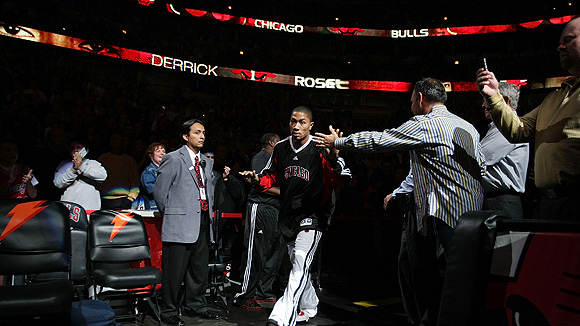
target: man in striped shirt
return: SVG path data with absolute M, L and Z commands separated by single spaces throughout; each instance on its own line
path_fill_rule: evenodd
M 426 277 L 414 283 L 418 307 L 406 307 L 407 311 L 417 308 L 418 312 L 419 320 L 412 320 L 415 325 L 436 325 L 442 285 L 437 263 L 437 255 L 439 244 L 448 253 L 454 228 L 459 218 L 463 213 L 482 209 L 483 193 L 480 182 L 482 174 L 485 170 L 485 159 L 481 152 L 478 132 L 470 123 L 448 111 L 444 104 L 448 97 L 441 81 L 431 78 L 426 78 L 416 82 L 411 98 L 411 107 L 414 117 L 397 128 L 376 132 L 365 131 L 353 134 L 347 137 L 337 137 L 335 132 L 328 135 L 317 133 L 314 141 L 321 147 L 381 153 L 392 151 L 409 150 L 411 159 L 411 172 L 414 178 L 413 193 L 416 203 L 417 228 L 423 244 L 410 254 L 423 263 Z

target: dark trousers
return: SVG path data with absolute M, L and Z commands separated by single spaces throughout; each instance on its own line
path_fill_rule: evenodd
M 417 231 L 417 223 L 414 203 L 410 203 L 405 215 L 402 231 L 401 243 L 398 261 L 398 271 L 401 293 L 405 310 L 409 316 L 408 324 L 413 325 L 436 325 L 441 297 L 445 264 L 445 254 L 441 255 L 441 249 L 445 250 L 450 246 L 453 229 L 439 219 L 432 218 L 432 224 L 425 236 Z
M 483 206 L 483 210 L 499 210 L 504 212 L 508 216 L 512 219 L 516 220 L 520 220 L 524 218 L 523 213 L 522 201 L 519 195 L 511 194 L 503 194 L 495 196 L 489 196 L 486 194 Z
M 580 221 L 580 194 L 571 194 L 569 196 L 554 198 L 543 197 L 541 201 L 539 215 L 540 219 L 559 220 Z
M 241 268 L 242 276 L 242 284 L 240 292 L 235 295 L 235 300 L 252 299 L 266 299 L 275 296 L 272 287 L 276 276 L 278 253 L 280 249 L 280 233 L 278 227 L 278 209 L 270 205 L 248 202 L 247 207 L 246 222 L 244 236 L 244 241 L 245 251 L 242 258 L 242 264 Z
M 185 282 L 185 306 L 197 313 L 207 311 L 207 302 L 205 295 L 208 284 L 209 240 L 209 216 L 202 216 L 202 222 L 200 234 L 196 243 L 185 243 L 163 242 L 162 247 L 162 266 L 163 270 L 162 287 L 162 297 L 163 301 L 161 310 L 164 317 L 168 317 L 177 314 L 180 302 L 179 294 L 182 282 Z
M 124 198 L 110 199 L 101 198 L 101 209 L 121 210 L 126 209 L 131 209 L 132 203 L 133 202 L 126 197 L 122 197 Z

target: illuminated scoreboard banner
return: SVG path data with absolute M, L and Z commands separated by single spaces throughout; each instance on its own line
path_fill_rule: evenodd
M 289 33 L 299 33 L 332 34 L 354 36 L 364 36 L 398 38 L 418 38 L 440 36 L 468 35 L 493 33 L 512 32 L 541 27 L 563 24 L 580 15 L 573 15 L 555 18 L 513 24 L 457 27 L 406 29 L 383 30 L 341 27 L 313 27 L 254 18 L 243 17 L 201 10 L 185 8 L 179 8 L 172 4 L 167 3 L 167 10 L 171 13 L 179 15 L 195 17 L 253 27 L 257 28 Z
M 411 92 L 413 84 L 408 82 L 360 80 L 345 80 L 334 78 L 326 78 L 311 76 L 299 76 L 244 69 L 224 67 L 202 62 L 197 62 L 109 45 L 21 26 L 5 24 L 0 22 L 0 35 L 18 39 L 36 42 L 116 58 L 195 75 L 231 78 L 259 82 L 266 82 L 315 89 L 358 90 L 365 90 L 399 92 Z M 447 91 L 477 91 L 476 82 L 444 82 Z M 515 80 L 510 82 L 520 85 L 526 84 L 527 80 Z

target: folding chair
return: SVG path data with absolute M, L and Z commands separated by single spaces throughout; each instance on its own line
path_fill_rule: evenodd
M 0 320 L 20 318 L 16 323 L 22 324 L 22 317 L 50 317 L 51 323 L 65 325 L 70 323 L 70 314 L 73 297 L 73 287 L 70 278 L 71 254 L 71 236 L 68 210 L 62 205 L 47 201 L 33 201 L 1 200 L 0 205 L 0 275 L 31 275 L 43 273 L 64 272 L 66 277 L 39 282 L 30 282 L 29 277 L 24 277 L 24 284 L 13 284 L 9 286 L 0 286 Z
M 162 275 L 158 268 L 151 266 L 151 257 L 145 223 L 140 215 L 127 212 L 119 212 L 111 210 L 102 210 L 91 213 L 88 232 L 89 240 L 88 248 L 89 276 L 95 298 L 108 301 L 113 308 L 132 307 L 136 310 L 126 315 L 117 315 L 117 319 L 124 319 L 128 317 L 135 318 L 142 314 L 142 320 L 146 317 L 146 313 L 139 313 L 139 304 L 143 299 L 147 300 L 149 306 L 153 308 L 160 325 L 159 307 L 157 298 L 156 285 L 161 283 Z M 115 305 L 120 299 L 126 300 L 126 304 Z M 151 296 L 154 300 L 154 305 L 150 302 Z M 114 290 L 103 290 L 103 288 L 111 288 Z M 145 267 L 139 266 L 145 261 Z
M 71 235 L 71 247 L 72 253 L 70 277 L 74 285 L 75 293 L 79 299 L 85 299 L 87 296 L 87 279 L 88 275 L 87 264 L 87 249 L 88 235 L 87 231 L 88 227 L 88 218 L 86 212 L 82 206 L 75 203 L 63 201 L 56 201 L 68 208 L 69 214 L 70 229 Z M 31 281 L 35 282 L 68 277 L 62 273 L 47 273 L 30 275 Z

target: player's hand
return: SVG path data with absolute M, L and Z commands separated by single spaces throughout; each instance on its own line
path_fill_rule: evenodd
M 240 176 L 247 182 L 251 184 L 254 184 L 260 181 L 260 179 L 254 170 L 250 171 L 245 171 L 239 172 Z
M 498 90 L 499 83 L 492 71 L 487 71 L 481 68 L 477 71 L 476 78 L 477 86 L 479 91 L 481 95 L 485 96 L 490 97 L 496 94 Z
M 383 207 L 385 211 L 386 210 L 389 203 L 393 201 L 395 198 L 392 193 L 390 194 L 388 194 L 384 199 Z
M 339 139 L 339 134 L 337 134 L 341 131 L 338 129 L 335 130 L 330 124 L 329 128 L 330 134 L 327 135 L 322 133 L 315 133 L 314 140 L 314 141 L 317 145 L 315 146 L 324 148 L 333 149 L 334 147 L 334 142 L 338 137 Z

